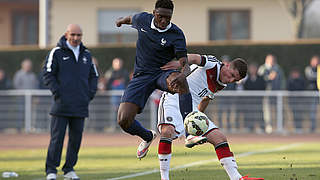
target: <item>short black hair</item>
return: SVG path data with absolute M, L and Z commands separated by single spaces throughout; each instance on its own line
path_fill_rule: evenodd
M 238 58 L 234 59 L 231 63 L 232 67 L 238 70 L 239 74 L 242 80 L 247 74 L 247 63 L 244 59 L 240 58 Z
M 173 10 L 174 8 L 174 6 L 172 0 L 157 0 L 155 5 L 155 9 L 160 8 L 164 8 Z

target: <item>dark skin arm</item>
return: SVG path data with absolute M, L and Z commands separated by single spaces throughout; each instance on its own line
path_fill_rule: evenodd
M 189 75 L 190 71 L 190 68 L 186 57 L 183 57 L 178 60 L 180 64 L 181 69 L 181 73 L 177 74 L 177 76 L 171 80 L 173 81 L 170 82 L 170 86 L 174 89 L 179 89 L 180 85 L 181 87 L 181 82 L 183 82 L 185 78 Z
M 116 25 L 117 27 L 121 27 L 122 24 L 128 24 L 128 25 L 132 24 L 132 16 L 127 16 L 125 17 L 121 17 L 116 20 Z
M 182 68 L 181 67 L 181 63 L 178 61 L 171 61 L 169 62 L 160 68 L 163 70 L 178 69 Z M 189 65 L 194 64 L 200 65 L 201 61 L 201 55 L 197 54 L 188 54 L 188 63 Z
M 186 77 L 189 75 L 190 71 L 190 67 L 188 63 L 188 59 L 185 57 L 183 57 L 178 60 L 182 68 L 181 67 L 181 71 L 185 76 Z

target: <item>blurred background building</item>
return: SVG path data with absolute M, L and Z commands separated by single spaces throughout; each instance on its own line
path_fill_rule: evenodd
M 187 0 L 174 0 L 175 5 L 174 14 L 172 21 L 184 30 L 188 43 L 206 43 L 210 41 L 221 40 L 232 40 L 269 41 L 292 41 L 297 39 L 312 38 L 320 38 L 320 33 L 318 30 L 320 26 L 319 18 L 320 14 L 318 10 L 320 6 L 319 0 L 227 0 L 223 1 L 217 0 L 203 0 L 199 1 Z M 0 0 L 0 31 L 2 35 L 0 38 L 0 46 L 21 45 L 36 45 L 39 43 L 41 47 L 50 46 L 54 46 L 57 40 L 64 32 L 64 28 L 71 22 L 77 23 L 81 24 L 85 33 L 84 40 L 88 45 L 95 46 L 106 43 L 118 43 L 135 42 L 137 36 L 136 31 L 128 27 L 122 28 L 116 28 L 114 22 L 117 17 L 144 11 L 152 12 L 154 8 L 154 1 L 146 0 L 122 0 L 120 1 L 110 0 Z
M 175 6 L 172 22 L 178 25 L 184 32 L 187 40 L 188 52 L 194 53 L 213 54 L 222 60 L 225 55 L 232 59 L 236 57 L 241 57 L 247 60 L 250 65 L 255 64 L 255 68 L 243 82 L 235 84 L 228 90 L 218 94 L 208 108 L 207 113 L 215 123 L 227 132 L 285 132 L 303 133 L 308 132 L 320 132 L 320 116 L 319 93 L 316 88 L 293 88 L 288 85 L 298 79 L 291 76 L 293 68 L 315 86 L 317 79 L 317 65 L 320 69 L 318 57 L 314 64 L 310 60 L 320 55 L 320 0 L 188 0 L 173 0 Z M 26 132 L 48 132 L 50 119 L 49 114 L 51 102 L 50 93 L 41 83 L 41 69 L 43 61 L 48 52 L 65 32 L 65 27 L 72 22 L 80 24 L 85 35 L 83 40 L 95 57 L 100 73 L 98 98 L 95 98 L 90 106 L 90 119 L 86 126 L 87 130 L 98 131 L 118 131 L 114 115 L 116 109 L 111 99 L 121 97 L 123 90 L 108 90 L 107 78 L 103 76 L 112 66 L 112 59 L 119 58 L 123 60 L 122 70 L 132 74 L 137 36 L 136 30 L 126 26 L 117 29 L 114 22 L 118 17 L 125 16 L 143 11 L 152 12 L 155 0 L 5 0 L 0 0 L 0 121 L 0 131 L 8 129 L 15 129 Z M 40 84 L 38 88 L 19 89 L 14 86 L 14 76 L 20 69 L 21 64 L 26 58 L 33 63 L 33 68 L 28 71 Z M 153 128 L 156 123 L 157 97 L 148 102 L 146 108 L 140 118 L 144 126 Z M 269 73 L 275 77 L 281 75 L 283 84 L 280 88 L 269 90 L 254 83 L 259 82 L 267 85 L 271 83 Z M 271 65 L 264 64 L 268 54 L 272 54 L 276 61 Z M 257 73 L 257 68 L 265 65 L 266 72 L 263 76 Z M 270 67 L 277 67 L 279 73 L 274 73 Z M 252 83 L 249 88 L 248 82 Z
M 39 4 L 38 0 L 0 0 L 0 34 L 1 32 L 0 41 L 0 46 L 21 45 L 34 45 L 38 44 L 38 39 L 39 19 L 38 21 L 39 13 Z

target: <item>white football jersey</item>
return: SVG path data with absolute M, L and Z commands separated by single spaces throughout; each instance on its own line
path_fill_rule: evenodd
M 221 62 L 217 60 L 214 56 L 202 56 L 202 61 L 205 61 L 204 66 L 191 65 L 192 72 L 187 78 L 189 86 L 190 92 L 192 96 L 193 111 L 198 110 L 197 108 L 203 97 L 207 96 L 212 99 L 213 98 L 213 94 L 227 86 L 219 81 L 219 75 L 221 67 L 223 66 Z M 176 134 L 175 137 L 178 137 L 185 134 L 184 131 L 183 119 L 179 107 L 179 94 L 171 94 L 166 92 L 162 94 L 158 111 L 158 127 L 163 124 L 170 124 L 174 126 Z M 209 127 L 206 133 L 218 127 L 211 121 L 209 121 Z M 159 128 L 160 133 L 162 128 Z
M 188 83 L 190 92 L 192 96 L 193 104 L 193 110 L 197 110 L 197 106 L 201 101 L 203 97 L 207 96 L 212 99 L 214 97 L 214 93 L 215 93 L 221 90 L 227 86 L 227 85 L 221 82 L 220 83 L 219 76 L 221 67 L 223 66 L 221 62 L 215 57 L 211 55 L 206 56 L 204 55 L 203 54 L 202 59 L 206 61 L 205 62 L 204 66 L 199 66 L 194 64 L 190 66 L 192 72 L 187 78 Z M 166 94 L 166 98 L 168 98 L 169 102 L 174 103 L 177 105 L 180 103 L 177 103 L 179 99 L 178 93 L 173 95 L 169 93 L 164 93 Z

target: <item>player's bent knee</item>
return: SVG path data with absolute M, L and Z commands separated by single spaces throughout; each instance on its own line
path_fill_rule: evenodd
M 122 129 L 128 129 L 132 123 L 134 119 L 134 118 L 129 116 L 128 114 L 124 113 L 118 113 L 118 116 L 117 121 L 119 125 Z
M 175 131 L 174 127 L 171 125 L 167 125 L 167 124 L 165 125 L 161 125 L 161 135 L 162 137 L 166 137 L 170 138 L 174 135 Z
M 139 109 L 138 110 L 138 106 L 135 105 L 130 103 L 121 103 L 119 107 L 117 119 L 117 121 L 121 128 L 124 130 L 128 129 L 130 127 L 134 120 L 135 116 L 137 113 Z
M 216 129 L 212 131 L 208 134 L 207 134 L 206 138 L 207 137 L 209 143 L 213 144 L 215 146 L 223 142 L 227 142 L 227 138 L 226 137 L 219 129 Z

